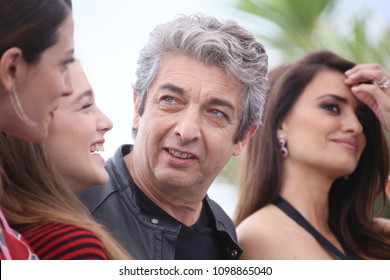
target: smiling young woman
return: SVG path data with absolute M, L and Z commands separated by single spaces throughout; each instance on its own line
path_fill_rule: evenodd
M 112 128 L 112 122 L 99 109 L 95 104 L 93 91 L 80 64 L 76 61 L 69 68 L 69 73 L 74 89 L 73 95 L 65 97 L 60 101 L 58 109 L 53 113 L 53 119 L 49 129 L 48 138 L 42 143 L 32 143 L 4 134 L 0 134 L 0 157 L 3 161 L 3 171 L 1 175 L 1 194 L 0 201 L 4 212 L 11 225 L 22 233 L 24 237 L 40 259 L 129 259 L 130 257 L 104 229 L 101 225 L 93 220 L 73 192 L 97 184 L 102 184 L 108 180 L 108 174 L 104 167 L 104 160 L 96 153 L 96 149 L 101 149 L 104 142 L 104 134 Z

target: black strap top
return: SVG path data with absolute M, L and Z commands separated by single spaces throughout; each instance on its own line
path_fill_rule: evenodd
M 355 260 L 360 258 L 348 249 L 343 241 L 338 238 L 338 240 L 346 254 L 343 253 L 330 242 L 309 223 L 293 206 L 281 197 L 279 195 L 273 202 L 273 203 L 298 224 L 305 229 L 325 248 L 338 258 L 342 260 Z

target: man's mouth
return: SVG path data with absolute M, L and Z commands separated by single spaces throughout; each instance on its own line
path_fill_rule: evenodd
M 183 153 L 170 149 L 168 149 L 168 152 L 174 156 L 178 158 L 185 159 L 193 158 L 193 155 L 185 153 Z

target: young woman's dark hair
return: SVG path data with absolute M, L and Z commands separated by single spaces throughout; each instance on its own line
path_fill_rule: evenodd
M 72 7 L 71 0 L 11 0 L 7 1 L 0 1 L 0 58 L 6 50 L 13 47 L 17 47 L 22 50 L 24 59 L 29 63 L 33 63 L 38 61 L 42 53 L 57 42 L 58 38 L 57 30 L 71 11 Z

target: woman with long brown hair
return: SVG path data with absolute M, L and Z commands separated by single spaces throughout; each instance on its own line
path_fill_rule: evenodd
M 385 187 L 389 171 L 389 150 L 380 122 L 372 110 L 357 99 L 354 94 L 363 88 L 371 94 L 380 91 L 384 94 L 389 94 L 389 89 L 382 81 L 388 74 L 380 67 L 371 65 L 359 66 L 359 75 L 352 76 L 351 72 L 356 72 L 355 64 L 328 51 L 322 51 L 309 54 L 297 62 L 287 67 L 271 85 L 264 121 L 264 126 L 260 128 L 248 145 L 241 171 L 240 197 L 236 215 L 236 220 L 239 243 L 244 248 L 243 259 L 390 259 L 390 221 L 374 216 L 374 203 L 379 196 L 385 197 Z
M 73 61 L 73 51 L 74 53 L 72 6 L 71 0 L 1 0 L 0 5 L 0 132 L 5 132 L 30 141 L 37 141 L 46 137 L 48 132 L 48 126 L 52 118 L 52 113 L 58 107 L 60 97 L 71 95 L 72 91 L 67 70 L 67 66 Z M 10 227 L 2 211 L 2 205 L 0 205 L 0 259 L 35 259 L 36 257 L 19 233 Z
M 4 134 L 0 134 L 0 158 L 2 162 L 3 169 L 0 173 L 1 181 L 1 194 L 0 201 L 5 215 L 11 225 L 21 233 L 40 259 L 126 259 L 130 258 L 109 233 L 105 231 L 101 225 L 94 221 L 73 192 L 92 185 L 105 183 L 108 179 L 108 175 L 104 168 L 104 160 L 98 153 L 102 150 L 104 141 L 104 134 L 112 128 L 112 123 L 96 106 L 93 92 L 83 70 L 78 62 L 74 62 L 69 68 L 70 78 L 73 84 L 74 92 L 72 96 L 62 98 L 58 108 L 53 114 L 53 119 L 50 125 L 48 138 L 42 143 L 32 143 Z

